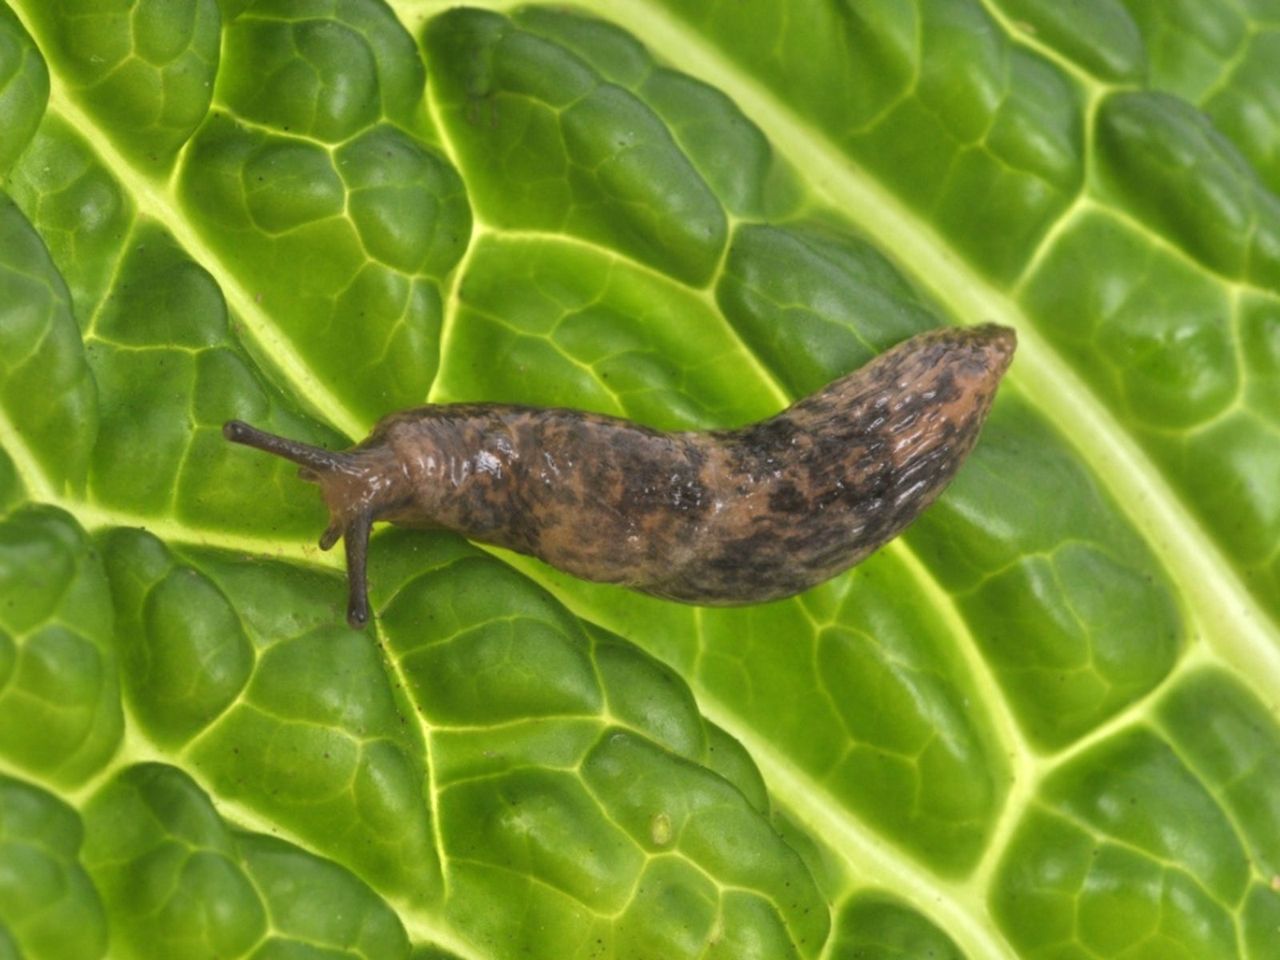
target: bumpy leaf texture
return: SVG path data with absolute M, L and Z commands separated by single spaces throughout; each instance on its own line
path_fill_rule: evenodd
M 500 960 L 865 958 L 1275 960 L 1280 951 L 1280 8 L 1276 0 L 735 0 L 619 0 L 479 9 L 415 0 L 6 0 L 0 20 L 0 957 Z M 947 495 L 903 537 L 852 572 L 795 600 L 739 609 L 696 609 L 595 585 L 441 534 L 383 531 L 372 544 L 375 622 L 362 634 L 344 626 L 341 561 L 313 546 L 326 521 L 318 496 L 286 465 L 223 443 L 218 427 L 232 416 L 328 447 L 356 442 L 382 413 L 427 401 L 489 400 L 577 406 L 669 428 L 734 426 L 769 414 L 920 329 L 993 320 L 1016 326 L 1022 346 L 977 452 Z

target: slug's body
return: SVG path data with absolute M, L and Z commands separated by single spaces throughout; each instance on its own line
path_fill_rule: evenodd
M 356 627 L 367 620 L 364 567 L 369 527 L 374 520 L 455 531 L 466 537 L 530 554 L 584 579 L 617 583 L 664 597 L 698 604 L 742 604 L 787 597 L 819 583 L 860 561 L 903 529 L 940 493 L 973 446 L 1016 343 L 1011 329 L 987 326 L 933 331 L 910 339 L 770 419 L 731 431 L 662 433 L 621 419 L 575 411 L 494 404 L 437 405 L 408 410 L 383 418 L 364 442 L 338 454 L 270 435 L 233 420 L 224 427 L 226 437 L 300 462 L 302 477 L 320 484 L 333 518 L 320 543 L 325 549 L 345 536 L 351 593 L 348 618 Z

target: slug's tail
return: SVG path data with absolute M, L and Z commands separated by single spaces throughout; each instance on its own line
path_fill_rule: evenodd
M 369 619 L 367 592 L 367 551 L 374 510 L 362 481 L 360 458 L 356 454 L 331 451 L 266 432 L 238 420 L 230 420 L 223 425 L 223 435 L 229 441 L 274 454 L 299 465 L 299 477 L 320 485 L 330 510 L 331 522 L 319 539 L 321 550 L 329 550 L 340 538 L 344 540 L 349 591 L 347 621 L 355 629 L 362 629 Z

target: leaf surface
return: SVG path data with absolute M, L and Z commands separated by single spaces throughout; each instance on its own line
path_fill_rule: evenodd
M 692 3 L 681 0 L 453 7 L 428 0 L 7 0 L 0 4 L 0 787 L 0 955 L 48 960 L 212 955 L 272 960 L 955 958 L 1269 960 L 1280 925 L 1280 127 L 1280 12 L 1272 2 L 1089 0 L 1067 7 L 1042 0 Z M 220 425 L 233 418 L 331 449 L 358 442 L 383 413 L 429 402 L 490 401 L 584 408 L 665 429 L 718 429 L 761 420 L 921 330 L 991 320 L 1017 327 L 1020 349 L 976 450 L 946 494 L 904 536 L 849 572 L 795 599 L 734 609 L 688 607 L 573 579 L 536 561 L 436 532 L 380 529 L 371 545 L 372 626 L 347 628 L 341 559 L 317 550 L 324 505 L 287 464 L 226 444 Z

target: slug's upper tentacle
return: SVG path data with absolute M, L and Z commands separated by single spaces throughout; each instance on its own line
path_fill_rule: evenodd
M 451 530 L 473 539 L 531 554 L 584 579 L 618 583 L 673 599 L 704 604 L 750 603 L 785 597 L 818 584 L 862 559 L 907 526 L 945 487 L 973 446 L 1017 343 L 1012 330 L 994 325 L 936 330 L 913 337 L 768 420 L 728 431 L 663 433 L 620 419 L 576 411 L 489 404 L 430 406 L 395 413 L 381 420 L 366 441 L 340 454 L 290 441 L 231 420 L 223 429 L 227 438 L 299 462 L 303 478 L 320 484 L 332 517 L 320 546 L 345 538 L 350 592 L 348 619 L 356 628 L 366 621 L 365 564 L 370 525 L 376 520 Z
M 345 459 L 342 454 L 266 432 L 238 420 L 225 422 L 222 433 L 227 440 L 269 452 L 298 464 L 306 472 L 301 475 L 311 481 L 313 472 L 322 472 L 337 468 Z

